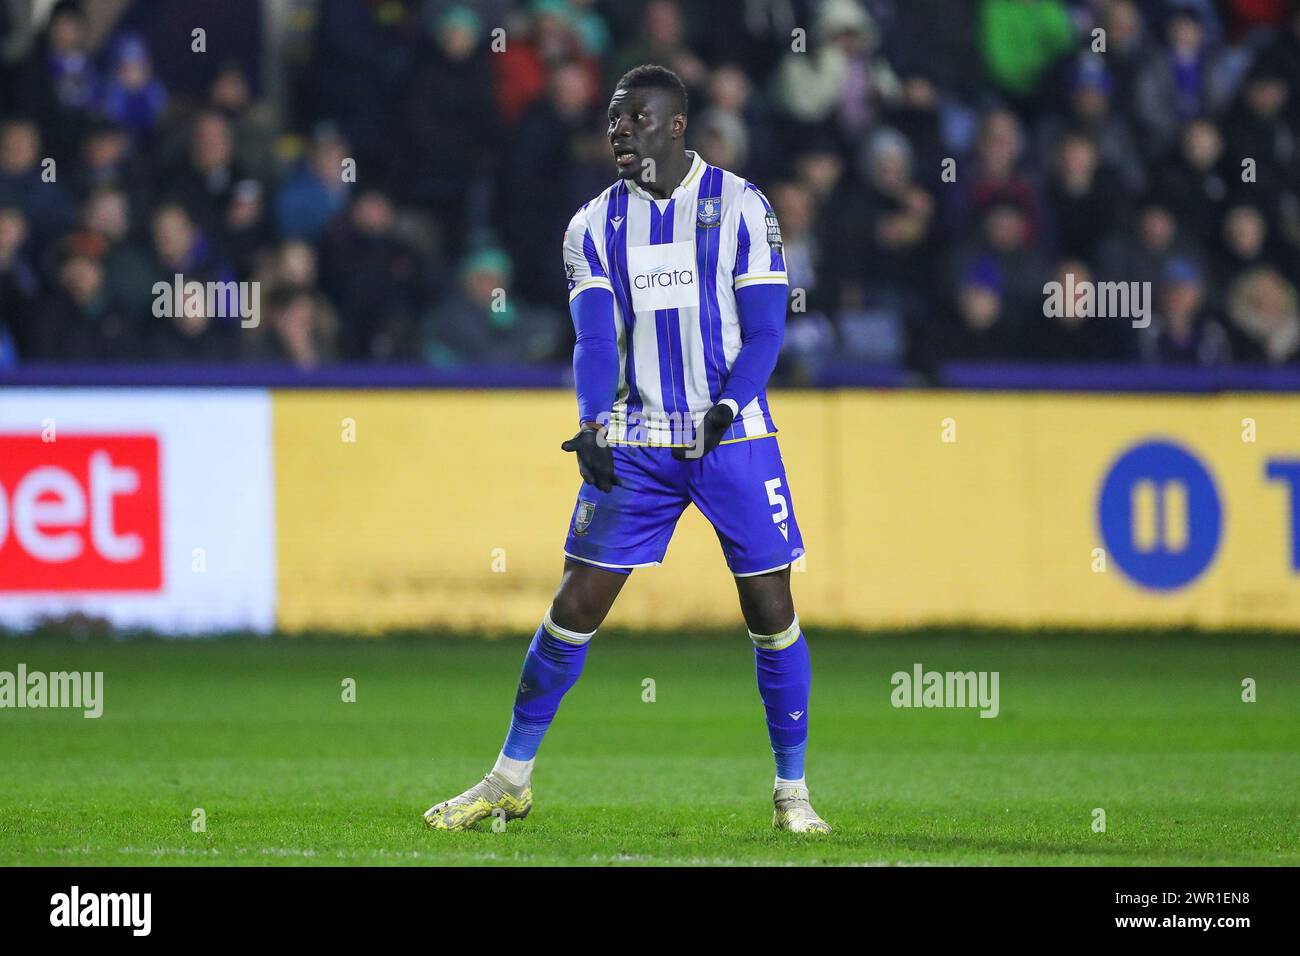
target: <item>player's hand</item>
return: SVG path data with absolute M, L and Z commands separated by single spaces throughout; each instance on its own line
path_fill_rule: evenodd
M 562 443 L 561 447 L 564 451 L 576 453 L 580 474 L 583 480 L 605 493 L 610 492 L 614 485 L 622 484 L 614 473 L 612 449 L 605 440 L 605 427 L 589 427 L 585 424 L 573 438 Z
M 720 403 L 714 405 L 704 416 L 695 437 L 695 444 L 689 447 L 676 447 L 672 449 L 673 456 L 679 460 L 689 460 L 702 458 L 706 454 L 716 448 L 734 421 L 734 413 L 730 405 Z

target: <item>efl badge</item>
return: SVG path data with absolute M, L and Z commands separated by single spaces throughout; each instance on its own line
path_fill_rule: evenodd
M 782 237 L 777 219 L 774 215 L 770 214 L 764 217 L 767 230 L 767 240 L 769 244 L 775 252 L 780 253 L 783 247 Z
M 716 227 L 720 224 L 721 210 L 721 201 L 719 196 L 712 198 L 703 198 L 698 200 L 697 211 L 697 225 L 702 228 L 711 228 Z
M 588 530 L 594 516 L 595 507 L 595 503 L 583 500 L 579 500 L 577 509 L 574 520 L 574 535 L 585 535 Z

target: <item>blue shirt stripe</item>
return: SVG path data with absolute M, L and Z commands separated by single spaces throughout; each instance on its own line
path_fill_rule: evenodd
M 635 324 L 627 262 L 627 186 L 621 181 L 611 189 L 607 206 L 605 233 L 606 257 L 611 269 L 611 283 L 625 325 L 625 360 L 624 375 L 628 390 L 626 401 L 626 412 L 630 423 L 634 413 L 639 413 L 644 406 L 636 382 L 634 348 L 632 332 Z M 616 229 L 612 220 L 620 218 L 620 224 Z
M 583 241 L 583 253 L 591 272 L 591 276 L 608 277 L 600 261 L 590 230 L 584 234 Z
M 707 227 L 700 225 L 697 217 L 696 233 L 697 273 L 701 277 L 700 292 L 699 321 L 710 401 L 715 403 L 722 392 L 725 364 L 725 352 L 722 341 L 722 320 L 717 287 L 717 276 L 720 247 L 721 229 L 718 225 Z M 723 178 L 721 169 L 710 166 L 705 172 L 698 199 L 720 199 Z

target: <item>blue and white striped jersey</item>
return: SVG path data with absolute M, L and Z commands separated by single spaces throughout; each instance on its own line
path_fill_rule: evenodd
M 569 224 L 563 245 L 570 300 L 591 287 L 608 288 L 613 292 L 615 329 L 620 361 L 619 384 L 608 427 L 609 441 L 633 444 L 689 444 L 700 418 L 719 398 L 743 340 L 734 291 L 752 284 L 788 284 L 779 225 L 769 203 L 757 187 L 689 152 L 691 169 L 669 199 L 656 200 L 631 180 L 619 180 L 579 210 Z M 776 432 L 764 390 L 738 414 L 725 441 L 758 437 Z

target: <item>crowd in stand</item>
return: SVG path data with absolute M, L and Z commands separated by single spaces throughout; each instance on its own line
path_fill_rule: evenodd
M 763 187 L 781 221 L 792 294 L 780 374 L 795 382 L 828 359 L 906 367 L 928 376 L 947 361 L 1141 362 L 1161 365 L 1300 364 L 1300 5 L 1292 0 L 503 0 L 297 0 L 286 31 L 280 96 L 265 93 L 265 64 L 207 49 L 214 64 L 197 90 L 181 57 L 129 15 L 96 24 L 83 4 L 61 0 L 29 36 L 9 21 L 0 97 L 0 367 L 31 362 L 281 362 L 308 368 L 335 361 L 422 362 L 437 366 L 564 362 L 572 345 L 559 240 L 573 211 L 615 179 L 603 117 L 614 81 L 637 63 L 664 63 L 683 77 L 691 96 L 688 147 Z M 261 320 L 255 329 L 203 307 L 160 310 L 156 284 L 178 275 L 191 282 L 258 282 Z M 1118 315 L 1085 290 L 1092 283 L 1135 283 Z M 1055 281 L 1067 292 L 1062 303 L 1044 292 Z

